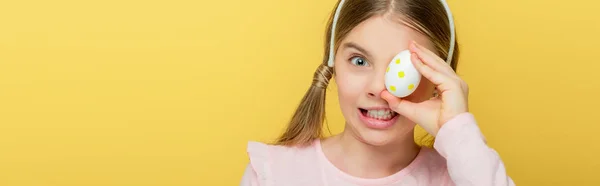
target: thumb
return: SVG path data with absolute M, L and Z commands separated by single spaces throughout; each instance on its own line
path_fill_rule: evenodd
M 417 104 L 404 99 L 401 99 L 393 95 L 386 90 L 385 90 L 381 93 L 381 97 L 385 100 L 386 100 L 391 110 L 392 110 L 401 115 L 406 117 L 411 120 L 417 122 L 417 112 L 416 112 L 419 105 L 417 105 Z

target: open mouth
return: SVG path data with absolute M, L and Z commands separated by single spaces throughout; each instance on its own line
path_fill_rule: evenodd
M 359 108 L 360 111 L 363 116 L 367 118 L 372 119 L 383 121 L 389 121 L 393 119 L 398 116 L 398 113 L 395 112 L 389 109 L 373 109 L 369 110 L 367 109 Z

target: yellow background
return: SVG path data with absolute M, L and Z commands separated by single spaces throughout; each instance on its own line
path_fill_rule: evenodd
M 281 131 L 310 82 L 313 72 L 322 57 L 325 22 L 334 4 L 333 0 L 284 1 L 280 0 L 174 1 L 82 1 L 68 0 L 46 1 L 36 0 L 16 1 L 2 0 L 0 4 L 0 186 L 55 186 L 208 185 L 237 185 L 247 162 L 245 147 L 247 140 L 270 141 Z M 470 106 L 491 146 L 498 150 L 505 162 L 509 173 L 519 185 L 600 185 L 600 159 L 598 105 L 600 101 L 598 45 L 600 41 L 599 1 L 499 0 L 477 1 L 449 0 L 456 17 L 458 37 L 463 51 L 458 73 L 471 85 Z M 332 85 L 328 99 L 329 123 L 333 133 L 339 132 L 343 122 Z

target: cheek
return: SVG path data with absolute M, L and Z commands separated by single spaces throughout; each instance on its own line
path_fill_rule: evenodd
M 348 73 L 340 72 L 342 73 L 336 73 L 335 80 L 336 80 L 338 96 L 339 96 L 341 105 L 345 105 L 352 104 L 356 103 L 361 94 L 363 94 L 365 89 L 364 88 L 366 84 L 365 78 L 356 74 Z

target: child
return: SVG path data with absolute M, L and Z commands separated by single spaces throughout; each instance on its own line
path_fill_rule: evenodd
M 347 0 L 337 6 L 341 7 L 337 21 L 329 20 L 325 56 L 322 63 L 315 72 L 313 83 L 302 100 L 286 130 L 275 144 L 251 142 L 247 145 L 250 162 L 245 171 L 241 185 L 248 186 L 296 186 L 403 185 L 466 185 L 485 186 L 514 185 L 497 153 L 488 146 L 467 106 L 468 85 L 455 74 L 458 56 L 457 48 L 452 49 L 453 55 L 449 55 L 451 27 L 444 4 L 438 0 Z M 384 85 L 384 76 L 388 64 L 397 53 L 409 48 L 414 66 L 424 77 L 411 95 L 404 98 L 393 97 Z M 324 139 L 321 133 L 325 114 L 325 98 L 326 88 L 331 77 L 335 78 L 341 110 L 346 122 L 344 132 Z M 414 127 L 418 124 L 436 139 L 432 147 L 418 146 L 414 139 Z M 329 49 L 333 22 L 337 24 L 333 32 L 334 46 L 333 60 L 329 62 Z M 451 65 L 444 61 L 447 57 Z

